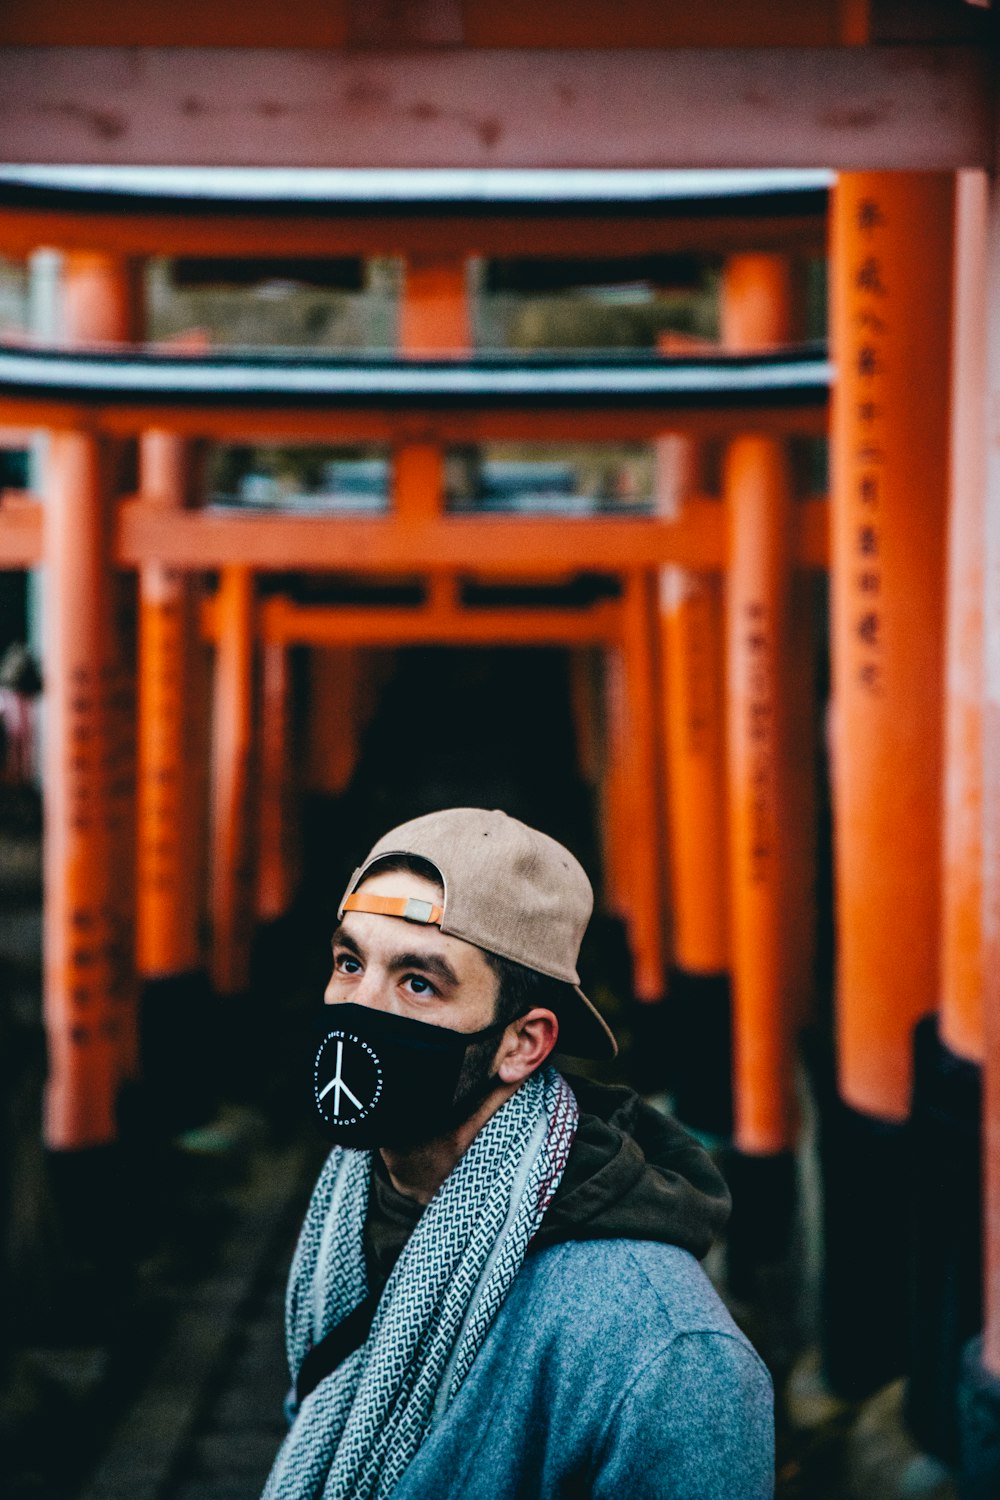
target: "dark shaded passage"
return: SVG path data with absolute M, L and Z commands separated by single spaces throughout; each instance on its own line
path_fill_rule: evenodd
M 496 807 L 539 828 L 567 845 L 590 873 L 598 900 L 581 961 L 581 974 L 620 1035 L 623 1057 L 600 1074 L 621 1080 L 628 1071 L 630 964 L 621 923 L 602 915 L 599 818 L 594 791 L 579 776 L 569 696 L 567 652 L 554 649 L 413 649 L 397 652 L 394 667 L 364 737 L 356 776 L 343 798 L 312 798 L 304 811 L 304 881 L 295 920 L 301 945 L 303 993 L 317 999 L 329 973 L 329 936 L 336 919 L 336 907 L 353 869 L 375 840 L 396 824 L 449 805 Z M 287 965 L 283 934 L 266 937 L 264 967 Z

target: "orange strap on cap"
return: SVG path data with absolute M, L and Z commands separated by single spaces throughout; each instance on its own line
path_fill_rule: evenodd
M 374 914 L 398 917 L 408 921 L 429 925 L 440 925 L 444 912 L 443 908 L 428 901 L 410 897 L 387 897 L 375 895 L 352 894 L 343 902 L 343 911 L 358 911 Z

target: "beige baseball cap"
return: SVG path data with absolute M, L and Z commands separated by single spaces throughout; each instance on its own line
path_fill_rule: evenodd
M 350 879 L 338 911 L 363 910 L 439 926 L 441 931 L 567 984 L 580 1002 L 560 1010 L 559 1050 L 579 1057 L 614 1058 L 618 1048 L 611 1030 L 579 986 L 577 964 L 580 945 L 593 908 L 593 891 L 588 877 L 576 858 L 559 842 L 498 810 L 452 808 L 420 817 L 395 828 L 378 841 Z M 374 864 L 393 856 L 416 856 L 430 863 L 439 872 L 444 893 L 443 906 L 403 897 L 354 895 Z

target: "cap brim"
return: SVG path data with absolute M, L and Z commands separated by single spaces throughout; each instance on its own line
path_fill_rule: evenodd
M 616 1057 L 618 1053 L 617 1042 L 610 1028 L 595 1006 L 578 986 L 572 986 L 573 993 L 577 996 L 580 1004 L 567 1007 L 559 1013 L 559 1035 L 556 1051 L 575 1057 L 608 1061 Z

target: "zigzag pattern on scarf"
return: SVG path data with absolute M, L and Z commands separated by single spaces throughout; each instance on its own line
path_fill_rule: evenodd
M 438 1416 L 455 1396 L 507 1294 L 545 1210 L 561 1179 L 578 1121 L 578 1106 L 568 1085 L 550 1065 L 530 1078 L 488 1121 L 425 1210 L 387 1282 L 365 1343 L 329 1374 L 303 1402 L 273 1466 L 263 1500 L 381 1500 L 390 1495 Z M 308 1350 L 362 1301 L 368 1292 L 363 1251 L 363 1231 L 371 1174 L 371 1154 L 334 1148 L 317 1182 L 292 1262 L 286 1306 L 286 1334 L 292 1383 Z

